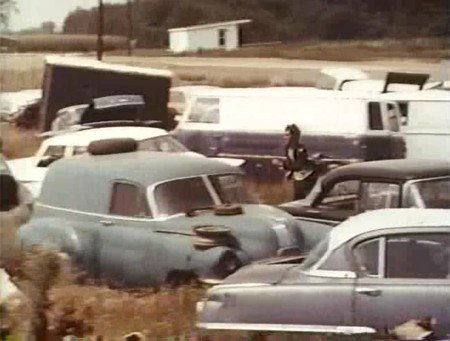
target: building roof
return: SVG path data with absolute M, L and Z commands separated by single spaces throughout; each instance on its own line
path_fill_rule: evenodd
M 398 159 L 394 160 L 387 160 L 371 161 L 352 164 L 340 167 L 328 173 L 323 179 L 323 186 L 326 187 L 330 186 L 338 180 L 353 179 L 365 179 L 369 178 L 380 179 L 388 179 L 394 181 L 406 181 L 415 179 L 436 177 L 443 176 L 450 176 L 450 161 L 442 160 L 426 160 L 404 159 Z
M 356 237 L 363 234 L 382 229 L 392 229 L 406 227 L 447 227 L 450 229 L 450 209 L 427 209 L 405 208 L 403 209 L 385 209 L 369 211 L 350 218 L 337 226 L 330 231 L 329 246 L 329 250 L 335 249 Z
M 164 130 L 159 128 L 145 127 L 108 127 L 88 129 L 55 136 L 47 139 L 42 142 L 43 145 L 82 146 L 88 146 L 93 141 L 114 138 L 132 138 L 139 141 L 159 136 L 167 135 L 168 133 Z
M 45 63 L 48 65 L 59 66 L 74 68 L 87 69 L 100 71 L 120 73 L 136 75 L 154 76 L 158 77 L 173 78 L 173 73 L 167 70 L 148 68 L 130 66 L 124 65 L 110 64 L 95 60 L 95 59 L 71 57 L 53 56 L 47 56 L 45 59 Z
M 168 33 L 183 31 L 193 30 L 197 30 L 213 28 L 224 26 L 237 25 L 248 23 L 249 23 L 253 20 L 247 19 L 242 19 L 240 20 L 228 21 L 213 23 L 207 24 L 195 25 L 191 26 L 174 28 L 168 29 Z

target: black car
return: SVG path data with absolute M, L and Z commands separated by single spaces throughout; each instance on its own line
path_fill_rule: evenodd
M 332 170 L 319 180 L 315 187 L 305 199 L 284 203 L 278 207 L 303 220 L 323 224 L 334 225 L 354 215 L 365 211 L 386 208 L 408 208 L 412 207 L 427 208 L 450 208 L 450 161 L 440 160 L 423 160 L 399 159 L 397 160 L 385 160 L 357 163 L 340 167 Z

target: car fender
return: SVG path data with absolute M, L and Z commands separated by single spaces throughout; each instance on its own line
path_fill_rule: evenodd
M 295 232 L 300 243 L 300 248 L 303 253 L 307 253 L 313 249 L 315 245 L 327 236 L 330 231 L 335 225 L 335 223 L 331 224 L 327 222 L 324 222 L 307 219 L 303 219 L 299 217 L 296 220 L 296 225 Z
M 219 246 L 206 250 L 195 250 L 190 257 L 190 266 L 193 272 L 197 274 L 198 277 L 202 279 L 222 279 L 244 265 L 248 264 L 250 262 L 250 258 L 244 252 L 224 246 Z M 227 270 L 222 268 L 222 262 L 227 261 L 230 266 L 234 261 L 235 265 L 235 269 L 232 269 L 228 272 Z
M 46 249 L 60 252 L 64 252 L 72 256 L 79 256 L 82 252 L 82 245 L 78 234 L 75 228 L 62 219 L 54 218 L 43 218 L 41 219 L 33 220 L 19 228 L 18 234 L 21 243 L 22 249 L 29 250 L 36 246 L 42 247 Z

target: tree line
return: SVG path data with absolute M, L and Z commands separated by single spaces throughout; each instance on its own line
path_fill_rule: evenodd
M 159 47 L 167 45 L 167 28 L 178 27 L 227 20 L 244 19 L 253 19 L 252 23 L 245 27 L 243 38 L 245 43 L 280 40 L 288 42 L 309 39 L 357 39 L 398 38 L 428 36 L 450 36 L 450 0 L 277 0 L 133 0 L 133 26 L 140 45 L 148 47 Z M 97 8 L 86 10 L 78 8 L 67 16 L 64 23 L 64 32 L 74 34 L 95 34 L 97 27 Z M 105 8 L 105 33 L 113 35 L 126 35 L 128 31 L 126 16 L 126 6 L 107 4 Z

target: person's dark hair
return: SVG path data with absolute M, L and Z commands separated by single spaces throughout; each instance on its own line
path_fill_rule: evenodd
M 289 133 L 290 137 L 288 142 L 286 148 L 293 148 L 297 149 L 299 147 L 300 141 L 301 131 L 298 126 L 294 124 L 291 124 L 286 126 L 285 131 L 287 133 Z

